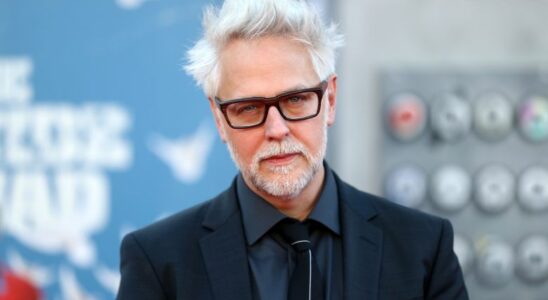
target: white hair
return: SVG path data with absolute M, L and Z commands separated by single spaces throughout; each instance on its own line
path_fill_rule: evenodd
M 337 26 L 332 23 L 326 26 L 313 6 L 305 0 L 225 0 L 220 10 L 211 5 L 204 10 L 203 23 L 203 36 L 187 53 L 188 64 L 184 68 L 203 89 L 207 96 L 215 96 L 219 87 L 221 69 L 219 62 L 220 52 L 231 39 L 239 38 L 251 40 L 267 36 L 281 35 L 302 42 L 308 50 L 315 71 L 320 78 L 324 79 L 335 72 L 335 50 L 343 45 L 343 37 L 337 31 Z

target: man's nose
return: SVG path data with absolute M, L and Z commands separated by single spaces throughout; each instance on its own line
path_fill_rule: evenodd
M 289 133 L 289 129 L 286 122 L 287 122 L 283 117 L 280 112 L 275 106 L 271 106 L 268 111 L 264 126 L 265 128 L 265 136 L 269 139 L 280 140 L 286 137 Z

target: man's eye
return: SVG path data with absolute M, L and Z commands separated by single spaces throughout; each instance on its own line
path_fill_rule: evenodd
M 293 96 L 288 99 L 288 102 L 293 103 L 297 103 L 301 102 L 305 100 L 304 97 L 303 97 L 299 95 L 295 95 L 297 96 Z
M 315 97 L 315 93 L 304 92 L 303 93 L 299 93 L 291 95 L 288 96 L 284 101 L 289 104 L 294 105 L 299 105 L 307 103 Z
M 247 105 L 242 105 L 242 106 L 238 108 L 237 112 L 240 113 L 248 113 L 256 111 L 259 108 L 254 104 L 251 104 Z

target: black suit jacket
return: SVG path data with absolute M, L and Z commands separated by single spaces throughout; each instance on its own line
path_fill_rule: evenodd
M 344 299 L 444 299 L 468 299 L 461 271 L 452 248 L 453 242 L 453 232 L 450 223 L 446 220 L 396 205 L 388 201 L 360 191 L 345 183 L 335 176 L 339 193 L 342 231 L 344 271 Z M 121 245 L 121 273 L 122 277 L 117 299 L 122 300 L 147 299 L 217 299 L 252 300 L 252 280 L 247 258 L 245 237 L 234 182 L 230 188 L 211 200 L 186 210 L 126 236 Z

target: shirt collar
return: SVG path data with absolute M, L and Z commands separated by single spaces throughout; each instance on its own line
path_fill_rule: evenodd
M 340 235 L 339 205 L 337 185 L 333 173 L 328 166 L 324 163 L 325 171 L 325 176 L 323 189 L 316 204 L 308 218 L 318 222 L 322 224 L 338 235 Z
M 237 177 L 236 185 L 238 199 L 242 214 L 244 229 L 248 245 L 252 245 L 256 242 L 274 226 L 286 216 L 280 212 L 266 201 L 252 191 L 246 184 L 241 173 Z M 324 184 L 318 200 L 309 217 L 309 218 L 322 224 L 338 235 L 340 235 L 339 206 L 337 187 L 333 174 L 329 167 L 324 162 L 325 172 Z

